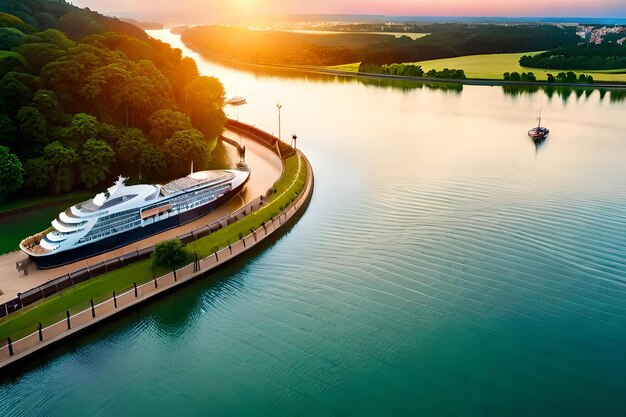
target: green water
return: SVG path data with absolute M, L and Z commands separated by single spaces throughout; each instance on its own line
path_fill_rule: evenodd
M 466 87 L 455 90 L 434 89 L 409 83 L 391 86 L 338 78 L 248 72 L 199 61 L 201 71 L 221 77 L 230 95 L 244 96 L 249 104 L 239 108 L 239 118 L 269 131 L 278 131 L 276 103 L 282 103 L 283 137 L 295 131 L 315 170 L 316 188 L 311 206 L 298 224 L 281 238 L 210 276 L 68 345 L 14 374 L 0 388 L 0 415 L 93 416 L 175 415 L 258 416 L 618 416 L 626 410 L 626 172 L 625 103 L 615 94 L 526 92 L 515 96 L 498 87 Z M 540 109 L 552 135 L 537 149 L 526 135 Z M 152 34 L 176 43 L 162 31 Z

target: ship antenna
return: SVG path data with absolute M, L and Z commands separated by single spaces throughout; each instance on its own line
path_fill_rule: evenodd
M 542 127 L 541 126 L 541 117 L 543 101 L 543 97 L 541 103 L 540 108 L 538 120 L 538 128 Z
M 192 158 L 191 165 L 191 174 L 193 174 L 194 170 L 193 162 L 194 162 Z

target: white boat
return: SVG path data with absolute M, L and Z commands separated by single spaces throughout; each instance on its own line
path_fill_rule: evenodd
M 242 97 L 238 96 L 236 96 L 226 100 L 225 103 L 231 105 L 236 106 L 246 104 L 246 99 Z
M 41 268 L 46 269 L 70 263 L 112 250 L 163 231 L 189 222 L 208 213 L 228 199 L 241 191 L 249 177 L 250 172 L 237 170 L 213 170 L 196 172 L 163 185 L 153 185 L 145 184 L 125 186 L 127 178 L 119 177 L 113 186 L 89 200 L 75 205 L 62 212 L 51 223 L 51 228 L 23 240 L 19 247 Z

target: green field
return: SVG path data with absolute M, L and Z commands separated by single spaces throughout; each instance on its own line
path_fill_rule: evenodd
M 440 71 L 445 68 L 456 69 L 464 69 L 467 78 L 480 79 L 495 79 L 502 80 L 504 72 L 533 72 L 539 81 L 545 81 L 547 73 L 557 74 L 564 71 L 558 70 L 546 70 L 521 67 L 518 63 L 520 56 L 540 53 L 541 51 L 533 52 L 502 54 L 496 54 L 476 55 L 442 59 L 416 62 L 414 64 L 422 66 L 423 70 L 426 72 L 432 69 Z M 595 81 L 601 81 L 608 82 L 612 81 L 619 82 L 626 82 L 626 70 L 610 70 L 606 71 L 573 71 L 578 74 L 583 73 L 592 75 Z M 358 73 L 359 63 L 350 64 L 328 67 L 324 67 L 325 69 Z
M 154 275 L 159 276 L 164 275 L 169 271 L 152 269 L 152 261 L 149 259 L 136 262 L 120 269 L 106 273 L 52 296 L 45 300 L 23 309 L 5 318 L 0 321 L 0 346 L 10 336 L 14 341 L 35 331 L 39 322 L 45 327 L 62 320 L 65 316 L 65 311 L 69 310 L 71 314 L 75 314 L 89 307 L 91 298 L 96 303 L 109 299 L 114 291 L 118 293 L 133 287 L 133 282 L 140 284 L 150 281 Z M 193 253 L 197 253 L 199 258 L 204 258 L 249 234 L 251 229 L 256 229 L 280 213 L 303 190 L 307 176 L 306 163 L 296 154 L 285 160 L 285 170 L 273 187 L 278 191 L 269 198 L 267 205 L 240 220 L 205 237 L 188 244 L 187 249 Z

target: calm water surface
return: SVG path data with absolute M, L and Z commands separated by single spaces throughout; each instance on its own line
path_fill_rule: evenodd
M 303 219 L 280 240 L 217 273 L 79 340 L 44 363 L 0 385 L 0 415 L 93 416 L 173 415 L 264 416 L 422 415 L 427 416 L 555 416 L 623 415 L 626 403 L 626 104 L 610 94 L 505 94 L 500 87 L 464 87 L 461 92 L 409 85 L 393 86 L 337 78 L 236 70 L 198 60 L 202 72 L 220 77 L 231 95 L 247 97 L 248 104 L 239 108 L 239 118 L 271 132 L 278 132 L 276 103 L 282 103 L 283 138 L 293 132 L 315 168 L 316 187 L 313 201 Z M 538 150 L 526 135 L 541 106 L 552 135 Z M 178 38 L 157 30 L 153 35 L 178 45 Z

